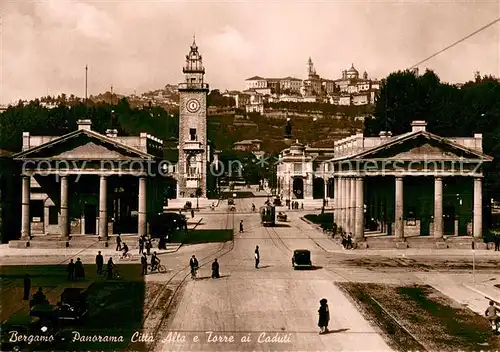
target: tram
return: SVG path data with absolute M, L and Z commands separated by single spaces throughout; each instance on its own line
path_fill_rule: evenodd
M 261 225 L 265 226 L 274 226 L 275 224 L 276 218 L 276 214 L 275 207 L 272 205 L 266 205 L 260 208 Z

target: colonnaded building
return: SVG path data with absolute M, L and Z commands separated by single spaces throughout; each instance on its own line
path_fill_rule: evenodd
M 412 121 L 412 131 L 396 136 L 384 131 L 377 137 L 369 137 L 359 134 L 334 142 L 333 158 L 324 157 L 330 150 L 317 151 L 296 143 L 281 153 L 277 164 L 278 191 L 284 199 L 329 199 L 333 209 L 334 222 L 348 233 L 352 233 L 359 247 L 395 246 L 405 248 L 431 242 L 434 247 L 470 246 L 471 240 L 481 243 L 483 234 L 483 201 L 482 197 L 483 181 L 483 164 L 493 159 L 482 152 L 482 134 L 476 134 L 472 137 L 443 138 L 427 131 L 425 121 Z
M 164 211 L 164 193 L 173 183 L 178 197 L 191 199 L 197 196 L 206 201 L 207 190 L 215 185 L 210 168 L 217 170 L 217 163 L 213 164 L 206 128 L 206 100 L 209 86 L 203 80 L 205 72 L 197 45 L 193 41 L 183 69 L 185 82 L 179 84 L 180 102 L 180 121 L 177 164 L 164 163 L 164 141 L 144 132 L 137 136 L 119 136 L 117 130 L 109 129 L 104 135 L 92 129 L 92 121 L 88 119 L 79 120 L 77 129 L 62 136 L 36 136 L 24 131 L 22 151 L 11 157 L 20 164 L 22 184 L 19 190 L 22 194 L 21 219 L 21 240 L 9 242 L 13 247 L 38 246 L 62 247 L 85 245 L 98 239 L 106 246 L 110 235 L 119 233 L 145 235 L 149 233 L 149 225 L 154 217 Z

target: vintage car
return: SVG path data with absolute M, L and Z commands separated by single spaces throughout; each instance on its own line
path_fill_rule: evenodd
M 276 206 L 281 206 L 282 204 L 280 197 L 275 197 L 274 201 L 273 199 L 273 204 Z
M 280 221 L 286 222 L 287 220 L 287 216 L 286 214 L 282 212 L 278 212 L 277 216 L 277 220 Z
M 294 269 L 305 268 L 312 268 L 311 253 L 309 250 L 302 249 L 298 249 L 294 251 L 292 259 L 292 265 Z
M 88 316 L 89 312 L 87 298 L 87 291 L 81 288 L 66 288 L 61 295 L 61 299 L 57 306 L 56 311 L 56 315 L 60 323 L 66 323 L 70 324 L 84 322 Z

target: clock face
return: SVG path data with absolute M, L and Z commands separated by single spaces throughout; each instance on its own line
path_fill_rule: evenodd
M 200 108 L 200 102 L 196 99 L 189 99 L 186 104 L 186 109 L 191 113 L 196 113 Z

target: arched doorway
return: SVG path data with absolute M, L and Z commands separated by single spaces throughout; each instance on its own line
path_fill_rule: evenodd
M 297 199 L 303 199 L 304 195 L 304 183 L 302 178 L 300 177 L 295 177 L 293 180 L 293 193 Z
M 316 199 L 324 199 L 325 194 L 324 193 L 324 182 L 323 178 L 317 177 L 316 176 L 313 180 L 313 198 Z

